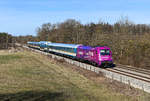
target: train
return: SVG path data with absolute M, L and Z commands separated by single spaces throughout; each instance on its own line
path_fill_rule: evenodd
M 85 61 L 92 64 L 96 66 L 103 67 L 113 66 L 112 52 L 110 48 L 107 46 L 98 46 L 94 47 L 90 46 L 86 46 L 81 44 L 71 44 L 59 43 L 55 43 L 47 41 L 42 41 L 38 42 L 27 42 L 28 47 L 30 47 L 45 51 L 50 52 L 56 54 L 62 55 L 68 57 L 79 60 L 80 61 Z

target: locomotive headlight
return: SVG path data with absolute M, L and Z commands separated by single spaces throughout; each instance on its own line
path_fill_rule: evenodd
M 103 59 L 99 58 L 100 61 Z

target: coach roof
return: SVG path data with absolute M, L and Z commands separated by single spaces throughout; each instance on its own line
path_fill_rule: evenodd
M 72 48 L 76 48 L 81 44 L 70 44 L 58 43 L 49 43 L 46 45 L 51 46 L 61 47 Z

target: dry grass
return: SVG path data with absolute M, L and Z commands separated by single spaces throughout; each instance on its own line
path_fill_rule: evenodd
M 130 96 L 124 94 L 113 90 L 108 85 L 109 82 L 105 82 L 105 78 L 98 76 L 93 75 L 95 74 L 89 74 L 87 78 L 87 74 L 83 75 L 84 71 L 77 71 L 71 68 L 65 68 L 70 66 L 71 65 L 66 65 L 64 64 L 48 58 L 37 53 L 33 53 L 25 51 L 24 52 L 10 53 L 7 51 L 0 52 L 0 100 L 5 101 L 3 100 L 10 101 L 23 101 L 21 100 L 28 101 L 149 101 L 148 97 L 150 97 L 145 93 L 139 94 L 138 97 Z M 94 82 L 98 80 L 94 78 L 98 78 L 102 81 L 100 82 Z M 92 77 L 93 79 L 89 79 L 88 77 Z

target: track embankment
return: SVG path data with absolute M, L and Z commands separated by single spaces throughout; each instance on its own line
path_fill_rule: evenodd
M 84 63 L 74 60 L 63 57 L 56 55 L 45 52 L 38 50 L 30 48 L 26 47 L 28 46 L 23 46 L 24 48 L 34 51 L 38 52 L 45 55 L 49 56 L 53 58 L 57 58 L 56 59 L 65 61 L 70 64 L 75 65 L 82 68 L 95 72 L 98 74 L 101 73 L 103 73 L 105 77 L 109 78 L 113 80 L 117 80 L 118 81 L 129 85 L 133 87 L 141 89 L 146 92 L 150 93 L 150 75 L 149 71 L 144 69 L 140 70 L 139 69 L 131 68 L 127 66 L 127 67 L 123 65 L 119 65 L 113 68 L 109 68 L 105 69 L 100 68 Z

